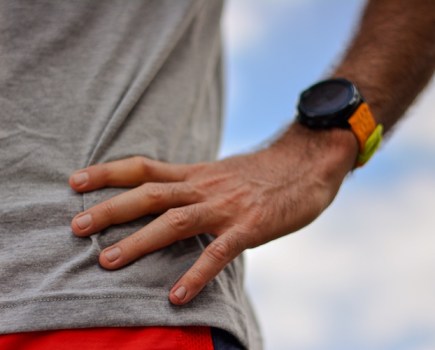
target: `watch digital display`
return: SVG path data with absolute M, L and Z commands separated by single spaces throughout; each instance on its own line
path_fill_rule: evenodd
M 363 101 L 362 97 L 353 83 L 343 78 L 332 78 L 320 82 L 303 91 L 300 97 L 298 108 L 298 113 L 297 118 L 301 123 L 314 128 L 323 128 L 334 127 L 349 128 L 348 119 Z
M 351 87 L 339 80 L 334 81 L 329 81 L 324 84 L 320 83 L 312 87 L 304 92 L 301 97 L 301 103 L 300 108 L 308 115 L 312 116 L 333 114 L 345 108 L 351 101 L 354 95 Z

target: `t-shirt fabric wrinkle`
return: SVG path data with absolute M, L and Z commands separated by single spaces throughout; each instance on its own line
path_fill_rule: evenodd
M 127 189 L 109 188 L 83 194 L 76 193 L 68 187 L 68 178 L 73 171 L 93 164 L 139 155 L 170 162 L 189 163 L 215 160 L 222 123 L 222 55 L 220 30 L 221 0 L 116 0 L 106 1 L 0 0 L 0 213 L 0 334 L 74 328 L 156 326 L 208 326 L 226 330 L 238 338 L 249 350 L 262 348 L 257 324 L 243 287 L 243 257 L 237 258 L 188 305 L 179 308 L 168 301 L 168 293 L 172 285 L 192 264 L 214 237 L 204 234 L 177 242 L 166 248 L 147 255 L 126 267 L 115 271 L 107 271 L 98 266 L 98 255 L 103 249 L 134 232 L 154 218 L 147 216 L 128 223 L 109 227 L 87 238 L 76 237 L 71 232 L 70 221 L 76 214 Z

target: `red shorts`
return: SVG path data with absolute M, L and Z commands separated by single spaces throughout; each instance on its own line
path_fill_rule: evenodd
M 210 327 L 132 327 L 128 328 L 101 328 L 79 329 L 46 331 L 21 333 L 0 335 L 0 350 L 15 350 L 19 349 L 32 350 L 45 350 L 49 349 L 64 350 L 105 350 L 109 349 L 126 350 L 169 350 L 173 349 L 182 350 L 213 350 L 213 345 Z

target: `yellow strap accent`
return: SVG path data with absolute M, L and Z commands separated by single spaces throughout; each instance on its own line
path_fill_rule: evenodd
M 373 155 L 379 147 L 381 145 L 382 141 L 383 125 L 379 124 L 368 138 L 363 151 L 359 153 L 357 160 L 357 167 L 360 167 L 364 165 Z
M 354 113 L 349 120 L 349 124 L 359 143 L 359 154 L 357 160 L 357 166 L 359 167 L 365 164 L 373 155 L 380 145 L 382 141 L 383 126 L 381 124 L 377 125 L 367 103 L 363 102 Z

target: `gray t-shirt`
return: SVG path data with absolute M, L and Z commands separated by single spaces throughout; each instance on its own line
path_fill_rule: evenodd
M 182 325 L 207 325 L 221 328 L 232 333 L 249 349 L 262 348 L 259 332 L 244 291 L 242 258 L 236 259 L 188 305 L 179 307 L 168 302 L 168 293 L 172 285 L 192 264 L 212 238 L 204 235 L 181 241 L 144 257 L 119 271 L 106 271 L 98 265 L 97 258 L 101 250 L 140 228 L 151 219 L 146 217 L 127 224 L 113 226 L 88 238 L 77 238 L 70 230 L 71 219 L 78 213 L 125 190 L 112 188 L 85 194 L 74 193 L 68 186 L 68 177 L 74 170 L 96 163 L 140 155 L 171 162 L 194 162 L 211 160 L 215 158 L 220 132 L 222 107 L 220 26 L 221 0 L 121 0 L 99 1 L 84 0 L 66 1 L 0 0 L 0 333 L 70 328 L 113 326 Z

